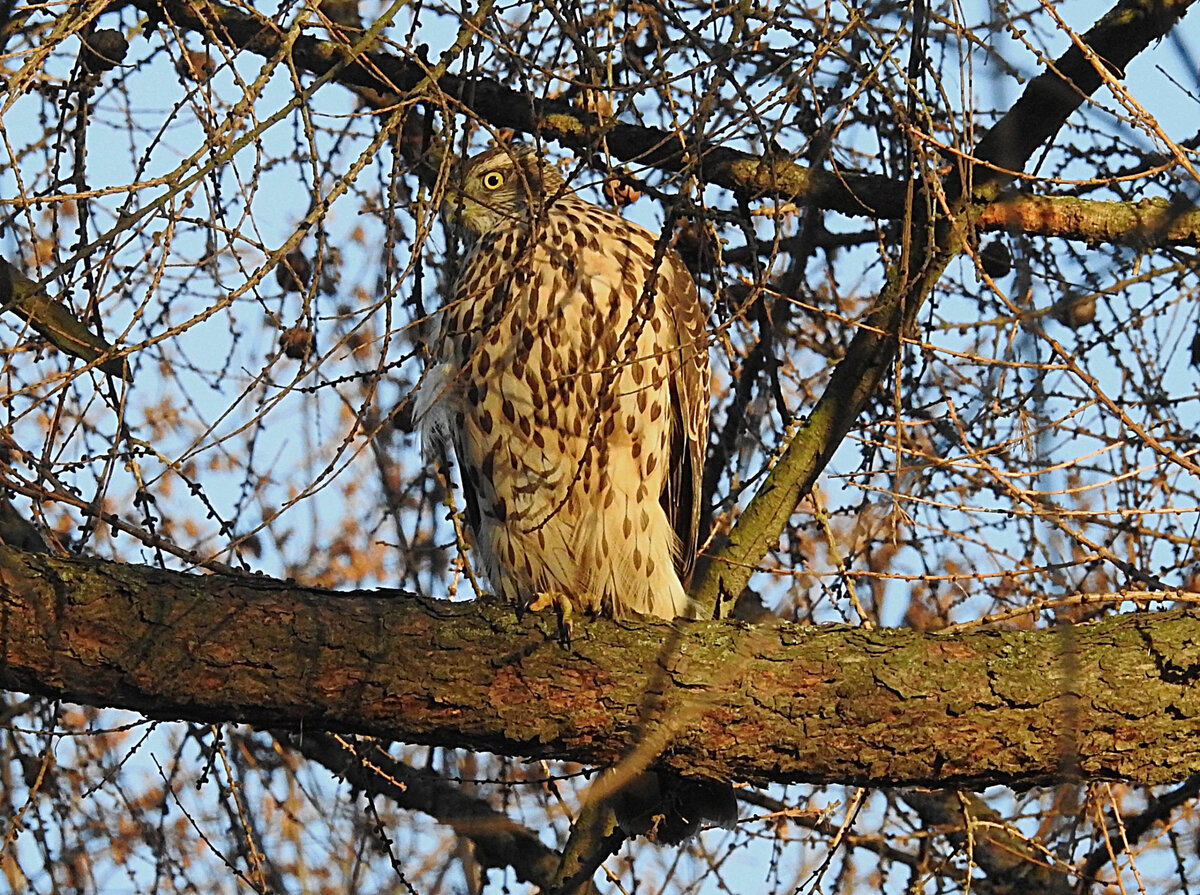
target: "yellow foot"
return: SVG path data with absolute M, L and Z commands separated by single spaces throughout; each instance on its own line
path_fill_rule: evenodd
M 560 591 L 544 591 L 537 594 L 527 607 L 530 611 L 539 612 L 552 607 L 556 610 L 558 622 L 558 640 L 565 648 L 570 646 L 573 621 L 573 609 L 572 604 L 568 596 Z

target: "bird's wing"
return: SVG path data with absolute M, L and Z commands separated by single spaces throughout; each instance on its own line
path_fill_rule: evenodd
M 434 348 L 427 357 L 425 369 L 412 394 L 412 417 L 413 423 L 421 438 L 422 450 L 426 462 L 433 463 L 442 455 L 452 436 L 451 418 L 447 399 L 458 371 L 451 358 L 445 357 L 444 351 Z M 430 332 L 434 337 L 434 346 L 446 345 L 444 311 L 431 321 Z
M 462 434 L 455 423 L 455 380 L 460 374 L 463 359 L 454 352 L 454 341 L 447 335 L 446 318 L 444 310 L 435 321 L 431 330 L 437 334 L 436 349 L 414 391 L 413 400 L 413 421 L 421 437 L 422 451 L 425 461 L 441 471 L 449 484 L 449 473 L 446 466 L 451 448 L 459 467 L 459 475 L 466 504 L 468 525 L 475 532 L 479 531 L 480 515 L 478 493 L 479 486 L 475 471 L 467 465 L 470 455 L 463 447 L 461 441 Z
M 710 399 L 709 368 L 706 315 L 693 280 L 682 260 L 670 251 L 663 262 L 660 299 L 673 323 L 679 351 L 672 363 L 670 380 L 672 428 L 670 473 L 664 499 L 666 509 L 681 543 L 680 577 L 686 583 L 694 564 L 699 532 L 704 464 L 707 450 Z

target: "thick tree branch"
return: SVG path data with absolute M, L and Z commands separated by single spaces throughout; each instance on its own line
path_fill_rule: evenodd
M 972 222 L 979 232 L 1006 232 L 1082 241 L 1097 245 L 1128 245 L 1142 250 L 1170 246 L 1200 246 L 1200 210 L 1185 197 L 1175 199 L 1151 198 L 1134 201 L 1103 201 L 1064 196 L 1042 196 L 1023 193 L 1006 197 L 982 209 Z M 766 243 L 765 251 L 788 251 L 794 238 L 781 240 L 777 250 L 772 243 Z M 847 238 L 846 234 L 832 234 L 827 237 L 833 245 Z
M 365 733 L 407 741 L 604 766 L 653 738 L 661 719 L 685 719 L 664 742 L 661 763 L 691 775 L 758 783 L 803 781 L 873 785 L 1026 785 L 1080 778 L 1165 783 L 1200 772 L 1200 613 L 1176 611 L 1121 616 L 1071 629 L 1068 637 L 1054 631 L 994 631 L 946 635 L 777 624 L 636 622 L 580 624 L 570 651 L 558 646 L 554 620 L 517 620 L 507 605 L 445 603 L 390 593 L 343 594 L 250 577 L 189 575 L 95 560 L 63 559 L 0 547 L 0 683 L 2 687 L 93 705 L 122 707 L 160 718 L 240 721 L 266 727 Z
M 1172 245 L 1200 245 L 1200 210 L 1186 200 L 1174 201 L 1156 198 L 1132 202 L 1108 202 L 1065 197 L 1042 197 L 1025 195 L 999 201 L 987 207 L 975 221 L 979 230 L 997 230 L 1081 240 L 1096 244 L 1120 244 L 1142 249 Z

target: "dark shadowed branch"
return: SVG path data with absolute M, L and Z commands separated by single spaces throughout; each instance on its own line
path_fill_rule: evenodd
M 279 734 L 284 743 L 309 758 L 320 763 L 369 797 L 384 796 L 401 808 L 424 812 L 474 843 L 476 859 L 483 868 L 511 866 L 519 878 L 545 889 L 551 885 L 560 862 L 560 856 L 541 842 L 536 832 L 522 826 L 491 807 L 485 800 L 472 797 L 457 786 L 430 771 L 417 769 L 395 758 L 374 742 L 308 730 L 301 735 Z

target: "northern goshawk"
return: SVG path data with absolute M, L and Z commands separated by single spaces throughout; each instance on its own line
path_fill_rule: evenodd
M 705 316 L 693 279 L 677 254 L 644 228 L 577 196 L 548 162 L 524 145 L 500 145 L 463 162 L 442 204 L 446 218 L 459 226 L 468 247 L 460 271 L 439 319 L 429 367 L 413 411 L 428 446 L 453 445 L 480 562 L 493 588 L 520 607 L 544 598 L 569 599 L 574 609 L 617 617 L 633 612 L 665 618 L 696 615 L 684 586 L 696 548 L 701 478 L 708 429 L 709 371 Z

